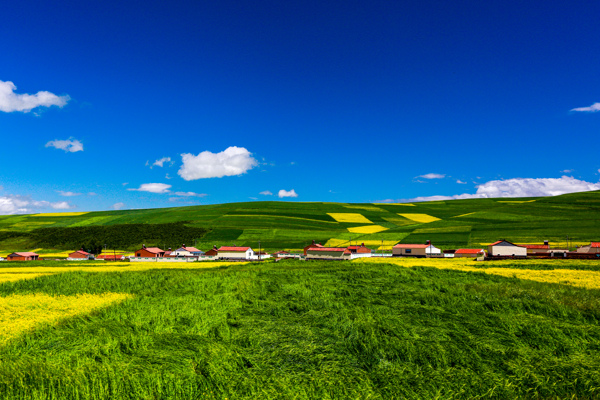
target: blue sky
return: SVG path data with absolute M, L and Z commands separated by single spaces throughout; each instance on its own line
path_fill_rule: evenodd
M 297 1 L 224 2 L 168 1 L 8 2 L 0 15 L 0 33 L 3 39 L 0 69 L 0 130 L 4 149 L 0 158 L 0 214 L 62 210 L 79 211 L 155 207 L 260 200 L 365 202 L 416 199 L 560 194 L 571 191 L 599 189 L 600 54 L 594 47 L 600 3 L 493 1 L 487 2 Z

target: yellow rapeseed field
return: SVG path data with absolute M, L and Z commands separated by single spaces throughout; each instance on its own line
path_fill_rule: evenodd
M 388 228 L 378 225 L 365 225 L 367 226 L 352 227 L 348 228 L 348 231 L 352 233 L 356 233 L 369 234 L 375 233 L 387 230 Z
M 361 223 L 372 224 L 372 222 L 361 214 L 355 213 L 326 213 L 333 218 L 338 222 L 351 223 Z
M 415 213 L 398 213 L 398 215 L 411 220 L 422 223 L 428 223 L 440 220 L 440 219 L 433 216 L 427 215 L 429 214 Z
M 43 213 L 31 215 L 31 217 L 51 217 L 56 216 L 60 217 L 67 216 L 78 216 L 87 214 L 89 212 L 65 212 L 63 213 Z
M 390 263 L 410 268 L 415 266 L 432 267 L 442 269 L 456 270 L 468 272 L 476 272 L 535 281 L 541 282 L 552 283 L 565 284 L 588 289 L 600 289 L 600 271 L 576 270 L 568 269 L 569 264 L 573 264 L 574 262 L 586 264 L 588 260 L 553 260 L 553 264 L 561 266 L 565 266 L 565 268 L 550 270 L 540 270 L 509 268 L 500 268 L 493 266 L 505 262 L 514 264 L 514 260 L 496 261 L 488 263 L 478 263 L 468 258 L 456 258 L 450 259 L 428 258 L 421 259 L 415 258 L 398 258 L 394 259 L 366 258 L 362 258 L 352 261 L 360 263 Z M 543 264 L 542 260 L 523 260 L 518 262 L 523 265 L 528 265 Z M 597 265 L 596 261 L 591 260 L 590 263 Z M 475 265 L 484 267 L 476 268 Z
M 362 243 L 364 243 L 366 247 L 374 248 L 380 246 L 388 247 L 390 248 L 399 241 L 393 240 L 364 240 L 360 239 L 351 241 L 347 239 L 343 239 L 331 238 L 325 243 L 325 247 L 334 247 L 354 245 L 359 245 Z
M 132 295 L 116 293 L 105 293 L 100 295 L 80 294 L 72 296 L 52 296 L 45 294 L 11 295 L 4 297 L 0 297 L 0 345 L 24 332 L 43 325 L 56 323 L 63 318 L 88 313 L 96 309 L 133 297 Z
M 0 283 L 9 282 L 26 279 L 32 279 L 37 277 L 46 275 L 50 275 L 51 274 L 41 273 L 0 273 Z

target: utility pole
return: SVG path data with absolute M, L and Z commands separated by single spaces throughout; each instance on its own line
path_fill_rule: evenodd
M 261 243 L 259 238 L 258 242 L 259 246 L 258 261 L 261 261 Z

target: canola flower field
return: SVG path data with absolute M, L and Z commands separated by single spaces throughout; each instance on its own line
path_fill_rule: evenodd
M 600 284 L 600 263 L 594 260 L 512 260 L 479 263 L 470 259 L 391 259 L 369 258 L 346 262 L 324 261 L 149 263 L 58 262 L 0 263 L 0 398 L 97 399 L 169 398 L 179 399 L 398 398 L 596 398 L 600 388 Z

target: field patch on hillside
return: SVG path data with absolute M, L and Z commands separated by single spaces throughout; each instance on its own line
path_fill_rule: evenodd
M 367 225 L 365 226 L 354 227 L 350 227 L 349 226 L 348 231 L 352 233 L 356 233 L 371 234 L 380 232 L 390 229 L 379 225 Z
M 398 216 L 399 215 L 410 220 L 421 223 L 428 223 L 438 221 L 441 219 L 427 214 L 419 213 L 398 213 Z
M 371 224 L 372 222 L 361 214 L 355 213 L 326 213 L 338 222 L 343 223 L 362 223 Z
M 62 213 L 43 213 L 30 215 L 30 217 L 56 217 L 75 216 L 79 216 L 84 215 L 89 213 L 87 212 L 66 212 Z

